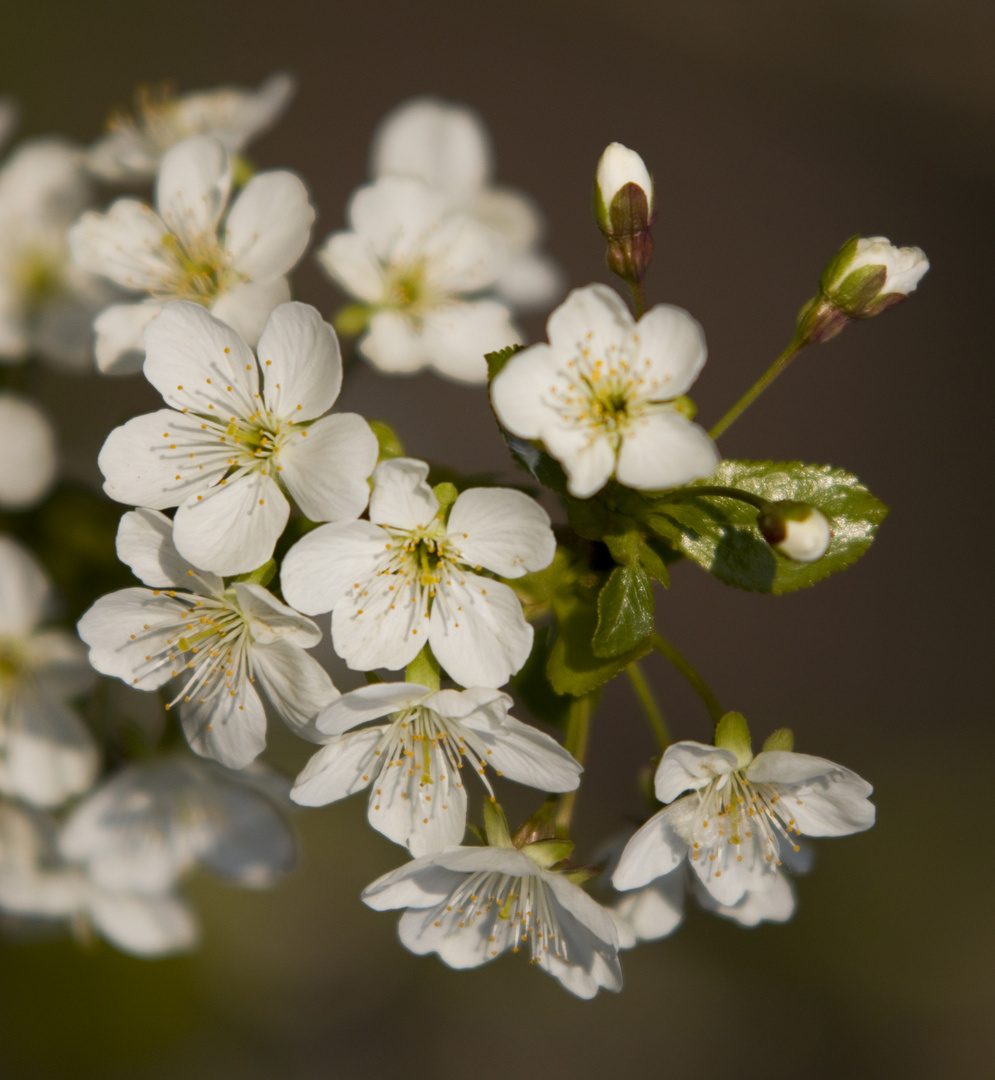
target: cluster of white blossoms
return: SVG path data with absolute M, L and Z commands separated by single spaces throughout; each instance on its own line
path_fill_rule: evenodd
M 400 105 L 374 134 L 369 180 L 351 196 L 344 227 L 322 241 L 315 258 L 351 301 L 330 324 L 316 307 L 291 300 L 290 275 L 307 250 L 316 213 L 303 180 L 285 169 L 256 172 L 241 153 L 288 105 L 294 80 L 277 74 L 257 89 L 145 93 L 88 152 L 53 138 L 23 145 L 0 171 L 0 362 L 41 358 L 106 374 L 143 374 L 165 405 L 111 430 L 97 459 L 108 498 L 126 507 L 117 524 L 116 557 L 132 574 L 74 583 L 78 637 L 53 625 L 56 593 L 39 561 L 16 540 L 0 534 L 0 910 L 6 922 L 56 925 L 145 957 L 190 949 L 200 933 L 182 883 L 199 866 L 245 888 L 267 887 L 294 867 L 295 839 L 279 807 L 324 806 L 367 791 L 369 824 L 410 858 L 366 888 L 362 899 L 375 910 L 401 909 L 401 943 L 463 969 L 518 951 L 582 999 L 622 987 L 619 951 L 670 934 L 682 920 L 685 894 L 744 927 L 790 918 L 796 897 L 786 871 L 808 868 L 798 836 L 846 835 L 872 826 L 871 786 L 841 765 L 794 752 L 789 733 L 777 732 L 754 758 L 742 716 L 723 712 L 686 662 L 678 663 L 717 720 L 714 744 L 671 742 L 633 655 L 677 653 L 653 631 L 653 580 L 667 581 L 667 563 L 685 555 L 714 569 L 702 542 L 742 523 L 703 515 L 703 497 L 749 506 L 749 550 L 789 558 L 796 575 L 857 535 L 790 492 L 718 484 L 721 457 L 686 396 L 707 359 L 703 328 L 682 308 L 642 301 L 657 199 L 640 155 L 612 143 L 597 170 L 595 208 L 611 267 L 631 289 L 636 314 L 605 284 L 576 289 L 548 317 L 548 341 L 523 348 L 516 312 L 549 309 L 564 291 L 561 272 L 541 248 L 542 218 L 528 196 L 496 184 L 489 135 L 471 109 L 424 97 Z M 464 384 L 485 384 L 502 434 L 533 476 L 561 497 L 567 522 L 556 527 L 532 490 L 440 478 L 384 425 L 336 408 L 346 374 L 337 329 L 381 372 L 433 371 Z M 575 861 L 569 829 L 600 686 L 626 670 L 664 750 L 655 778 L 659 810 L 594 864 Z M 896 303 L 925 273 L 923 253 L 857 237 L 839 252 L 804 315 L 808 344 Z M 57 477 L 55 432 L 28 398 L 0 389 L 0 510 L 32 512 Z M 274 716 L 312 749 L 294 782 L 270 773 L 260 760 Z M 110 687 L 177 719 L 186 747 L 151 727 L 135 736 Z M 497 798 L 506 780 L 543 792 L 543 806 L 512 833 Z M 96 209 L 92 181 L 152 183 L 151 197 L 128 195 Z M 341 693 L 315 653 L 327 625 L 343 678 L 366 677 Z M 77 514 L 65 561 L 42 544 L 51 568 L 68 576 L 88 538 Z M 59 488 L 22 530 L 62 528 Z M 565 727 L 564 743 L 512 715 L 522 706 Z M 0 140 L 14 121 L 12 107 L 0 99 Z M 473 825 L 472 792 L 482 799 L 484 832 Z M 602 905 L 582 886 L 611 887 Z M 536 634 L 531 621 L 550 613 L 554 624 Z

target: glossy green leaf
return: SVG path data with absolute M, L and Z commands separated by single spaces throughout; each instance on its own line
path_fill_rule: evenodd
M 558 592 L 553 599 L 553 606 L 557 621 L 557 634 L 547 663 L 547 675 L 555 693 L 582 696 L 593 691 L 618 674 L 632 661 L 646 655 L 653 648 L 649 635 L 626 652 L 613 657 L 603 658 L 595 655 L 592 645 L 598 622 L 597 592 L 595 588 L 578 585 L 571 589 Z
M 647 505 L 645 521 L 659 536 L 726 583 L 745 589 L 778 594 L 802 589 L 852 564 L 869 548 L 878 527 L 888 513 L 887 507 L 851 474 L 841 469 L 793 462 L 783 463 L 726 460 L 721 462 L 714 474 L 697 482 L 699 486 L 724 485 L 753 493 L 770 500 L 795 500 L 816 506 L 830 520 L 833 536 L 826 554 L 814 563 L 795 563 L 771 550 L 756 525 L 756 510 L 734 499 L 710 496 L 669 504 L 663 494 Z
M 653 631 L 654 601 L 650 577 L 640 565 L 616 566 L 598 594 L 598 622 L 592 642 L 593 654 L 600 658 L 610 658 L 622 655 L 634 648 Z

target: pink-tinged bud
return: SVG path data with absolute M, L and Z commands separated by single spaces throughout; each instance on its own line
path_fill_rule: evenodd
M 791 500 L 783 500 L 769 505 L 758 514 L 758 525 L 765 539 L 778 552 L 793 561 L 806 563 L 817 561 L 826 553 L 832 536 L 831 526 L 827 518 L 816 508 L 808 504 Z

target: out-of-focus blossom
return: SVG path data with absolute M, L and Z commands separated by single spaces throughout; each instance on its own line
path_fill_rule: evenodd
M 657 305 L 635 322 L 619 295 L 604 285 L 593 285 L 573 291 L 551 316 L 547 326 L 550 343 L 534 345 L 515 354 L 492 381 L 491 398 L 500 422 L 516 437 L 541 440 L 549 453 L 564 466 L 569 493 L 582 499 L 597 493 L 614 474 L 620 484 L 637 489 L 666 489 L 712 473 L 719 460 L 718 450 L 703 429 L 686 418 L 677 401 L 690 387 L 705 363 L 706 351 L 702 328 L 685 310 L 668 305 Z
M 43 807 L 56 807 L 72 795 L 86 791 L 95 779 L 100 759 L 92 734 L 68 702 L 90 688 L 96 678 L 86 659 L 85 651 L 76 637 L 63 630 L 40 628 L 53 603 L 52 588 L 44 571 L 31 554 L 8 536 L 0 536 L 0 794 Z
M 143 331 L 169 300 L 189 300 L 208 308 L 254 346 L 272 309 L 291 298 L 287 275 L 306 249 L 315 213 L 302 180 L 286 170 L 257 173 L 227 208 L 232 184 L 231 160 L 223 144 L 216 138 L 199 136 L 183 141 L 165 154 L 156 180 L 156 209 L 133 198 L 118 199 L 105 214 L 88 212 L 69 230 L 69 244 L 78 265 L 143 298 L 105 308 L 95 320 L 97 366 L 106 373 L 130 373 L 141 367 Z
M 426 96 L 402 103 L 384 119 L 374 135 L 370 169 L 374 178 L 391 175 L 415 176 L 443 195 L 452 209 L 469 215 L 481 224 L 495 231 L 507 248 L 507 258 L 492 287 L 498 296 L 517 310 L 542 310 L 563 293 L 563 272 L 552 259 L 538 250 L 543 230 L 542 215 L 528 195 L 493 183 L 493 154 L 489 134 L 480 117 L 470 108 Z
M 76 370 L 92 369 L 92 321 L 95 314 L 113 299 L 113 290 L 73 262 L 67 244 L 67 230 L 92 199 L 91 186 L 84 173 L 82 151 L 63 140 L 51 138 L 27 143 L 15 152 L 0 171 L 0 363 L 16 363 L 35 355 L 60 367 Z
M 390 373 L 412 373 L 428 367 L 449 378 L 466 383 L 484 383 L 487 377 L 485 354 L 520 341 L 509 307 L 496 296 L 495 287 L 507 260 L 507 247 L 499 234 L 466 213 L 452 209 L 445 196 L 418 178 L 387 176 L 355 192 L 348 207 L 349 230 L 330 234 L 317 257 L 334 281 L 359 302 L 357 307 L 345 309 L 352 317 L 358 311 L 355 328 L 339 319 L 340 328 L 364 330 L 357 348 L 375 367 Z
M 220 577 L 193 567 L 174 548 L 171 521 L 157 511 L 142 509 L 124 514 L 118 531 L 117 554 L 149 588 L 129 588 L 100 598 L 79 621 L 79 634 L 90 647 L 90 663 L 100 672 L 115 676 L 142 690 L 154 690 L 175 677 L 181 683 L 173 703 L 180 702 L 180 718 L 193 751 L 235 769 L 247 766 L 265 747 L 266 717 L 257 686 L 286 723 L 306 738 L 310 722 L 338 694 L 325 670 L 305 651 L 318 643 L 322 634 L 315 624 L 284 605 L 258 583 L 236 583 L 227 588 Z
M 171 892 L 155 893 L 108 889 L 97 884 L 83 868 L 66 863 L 58 856 L 56 829 L 47 818 L 24 807 L 0 802 L 0 911 L 26 919 L 65 923 L 81 939 L 95 932 L 123 951 L 139 957 L 156 957 L 189 950 L 197 943 L 198 928 L 192 912 L 184 900 Z
M 292 789 L 293 801 L 305 805 L 324 805 L 370 786 L 368 817 L 373 827 L 418 856 L 458 845 L 465 833 L 466 797 L 462 775 L 464 761 L 479 774 L 491 794 L 484 768 L 488 765 L 506 778 L 549 792 L 572 790 L 578 786 L 581 767 L 554 739 L 508 715 L 512 698 L 496 690 L 475 687 L 464 691 L 434 691 L 413 683 L 378 684 L 363 687 L 339 698 L 320 713 L 315 726 L 330 739 L 311 759 Z M 360 728 L 361 724 L 387 716 L 389 722 Z
M 183 755 L 174 755 L 144 764 L 129 765 L 83 799 L 72 811 L 59 834 L 59 848 L 65 860 L 84 866 L 92 883 L 111 891 L 159 894 L 171 891 L 183 875 L 199 864 L 246 888 L 268 886 L 295 866 L 296 854 L 293 833 L 272 802 L 242 780 L 243 774 L 228 773 L 213 764 Z
M 193 92 L 177 97 L 165 89 L 142 88 L 137 92 L 133 116 L 123 111 L 113 114 L 108 123 L 109 131 L 90 148 L 86 164 L 94 174 L 107 181 L 120 182 L 152 179 L 167 151 L 186 138 L 196 135 L 208 135 L 220 140 L 229 152 L 236 153 L 273 125 L 286 109 L 296 89 L 296 82 L 290 74 L 276 73 L 254 90 L 230 87 Z
M 458 495 L 446 521 L 437 496 L 426 482 L 429 465 L 413 459 L 399 458 L 383 462 L 375 470 L 368 520 L 325 525 L 307 534 L 289 551 L 280 570 L 284 597 L 296 608 L 310 615 L 332 610 L 332 637 L 335 650 L 354 670 L 399 669 L 409 664 L 427 642 L 449 676 L 463 686 L 499 687 L 526 662 L 534 632 L 524 619 L 520 602 L 510 587 L 471 571 L 484 568 L 509 579 L 549 566 L 556 550 L 548 515 L 534 500 L 518 491 L 501 488 L 472 488 Z
M 376 910 L 407 908 L 398 925 L 401 942 L 415 954 L 437 953 L 449 967 L 463 969 L 480 966 L 506 951 L 517 952 L 526 946 L 532 963 L 557 978 L 566 989 L 582 998 L 592 998 L 601 987 L 618 992 L 622 985 L 616 928 L 611 915 L 565 875 L 544 866 L 545 844 L 533 844 L 518 850 L 505 847 L 456 848 L 419 858 L 371 883 L 363 892 L 363 901 Z
M 34 402 L 15 393 L 0 391 L 0 509 L 19 510 L 29 508 L 45 496 L 56 479 L 58 468 L 58 454 L 54 427 L 48 417 Z
M 268 561 L 289 517 L 287 491 L 311 520 L 339 521 L 357 518 L 369 501 L 369 478 L 379 453 L 376 438 L 363 417 L 349 413 L 322 416 L 336 401 L 342 382 L 341 358 L 334 331 L 311 306 L 290 302 L 274 310 L 259 341 L 258 359 L 236 331 L 193 303 L 170 304 L 148 330 L 145 375 L 172 408 L 140 416 L 111 432 L 98 457 L 107 493 L 117 501 L 159 509 L 175 506 L 175 544 L 192 565 L 225 575 L 250 572 Z

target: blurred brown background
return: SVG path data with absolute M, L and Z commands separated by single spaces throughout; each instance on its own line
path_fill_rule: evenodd
M 319 210 L 316 239 L 342 224 L 346 196 L 365 176 L 369 137 L 378 119 L 404 96 L 428 92 L 473 104 L 492 127 L 500 181 L 531 191 L 549 216 L 548 244 L 576 285 L 606 278 L 588 203 L 599 151 L 613 138 L 639 149 L 655 173 L 658 191 L 657 258 L 647 295 L 686 306 L 706 327 L 711 358 L 694 391 L 704 423 L 712 423 L 781 349 L 828 256 L 854 231 L 924 247 L 933 268 L 909 304 L 804 356 L 722 440 L 726 455 L 831 462 L 853 470 L 894 509 L 871 553 L 853 569 L 806 593 L 775 599 L 733 592 L 686 565 L 659 606 L 661 628 L 696 662 L 727 705 L 744 711 L 759 738 L 783 724 L 795 728 L 798 749 L 837 759 L 876 783 L 879 826 L 859 838 L 818 843 L 816 870 L 799 884 L 800 909 L 791 925 L 747 931 L 695 912 L 674 938 L 624 955 L 625 992 L 576 1002 L 552 980 L 508 959 L 464 975 L 404 953 L 394 941 L 394 918 L 365 910 L 356 895 L 370 879 L 402 861 L 400 850 L 366 829 L 363 799 L 298 815 L 305 850 L 300 874 L 261 896 L 196 881 L 207 943 L 195 956 L 151 964 L 64 944 L 0 946 L 0 1073 L 5 1079 L 286 1077 L 643 1076 L 935 1077 L 979 1073 L 993 1056 L 992 751 L 990 669 L 990 347 L 995 7 L 980 0 L 843 0 L 821 5 L 772 0 L 562 2 L 301 4 L 290 2 L 131 4 L 5 3 L 0 89 L 21 99 L 24 135 L 60 131 L 86 143 L 138 83 L 170 78 L 182 89 L 255 82 L 278 68 L 300 76 L 300 93 L 284 121 L 251 151 L 260 165 L 293 167 L 307 179 Z M 510 471 L 482 394 L 424 377 L 394 383 L 359 369 L 342 405 L 395 422 L 412 453 L 462 468 Z M 639 804 L 633 777 L 653 748 L 633 701 L 623 686 L 605 696 L 580 809 L 580 838 L 593 844 Z M 75 380 L 42 375 L 37 390 L 58 413 L 75 474 L 96 477 L 94 458 L 107 429 L 157 401 L 141 380 Z M 677 735 L 708 739 L 705 713 L 669 670 L 653 669 Z M 311 264 L 296 274 L 298 295 L 331 314 L 339 300 Z M 274 759 L 294 771 L 308 751 L 273 729 Z

